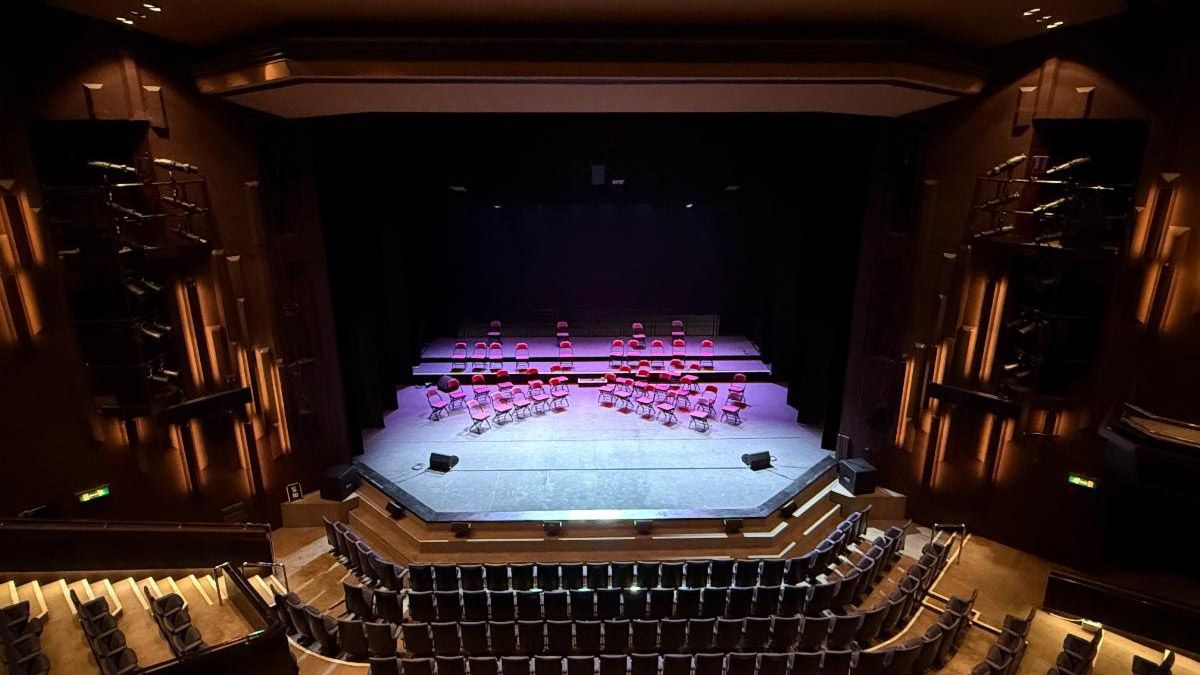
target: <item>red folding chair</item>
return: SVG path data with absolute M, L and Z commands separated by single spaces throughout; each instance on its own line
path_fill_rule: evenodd
M 468 430 L 477 434 L 482 433 L 485 423 L 490 429 L 489 414 L 476 400 L 471 400 L 466 403 L 472 422 Z
M 655 339 L 651 341 L 650 352 L 650 362 L 652 367 L 655 362 L 663 365 L 665 358 L 665 347 L 663 341 L 659 339 Z
M 704 391 L 697 400 L 696 405 L 696 409 L 704 408 L 708 410 L 711 417 L 716 415 L 715 406 L 718 396 L 718 387 L 715 385 L 707 385 Z
M 544 411 L 548 411 L 550 402 L 552 397 L 546 389 L 542 380 L 538 379 L 533 379 L 528 381 L 528 385 L 529 397 L 532 402 L 531 409 L 535 411 L 539 409 Z
M 513 413 L 515 408 L 508 398 L 497 393 L 492 395 L 492 403 L 493 415 L 492 420 L 499 423 L 502 418 L 506 418 L 511 422 L 513 419 Z
M 440 392 L 435 389 L 429 389 L 426 393 L 428 403 L 430 407 L 430 413 L 427 419 L 434 421 L 438 420 L 444 414 L 448 414 L 448 408 L 449 402 Z
M 616 374 L 610 372 L 603 375 L 607 383 L 599 388 L 597 399 L 597 403 L 603 403 L 603 399 L 608 399 L 609 403 L 615 403 L 614 393 L 616 389 Z
M 523 416 L 528 416 L 532 402 L 526 393 L 524 387 L 513 387 L 512 397 L 511 401 L 516 410 L 516 417 L 519 418 Z
M 501 343 L 497 342 L 492 342 L 488 348 L 488 364 L 489 370 L 503 368 L 504 362 L 502 347 Z
M 483 342 L 477 342 L 474 346 L 472 357 L 472 370 L 481 367 L 486 369 L 488 365 L 487 360 L 487 344 Z
M 568 322 L 564 321 L 558 321 L 556 324 L 556 338 L 560 340 L 564 340 L 570 337 Z
M 702 367 L 715 368 L 714 357 L 714 345 L 712 340 L 705 339 L 701 341 L 700 348 L 700 358 L 699 362 Z
M 455 378 L 451 378 L 446 382 L 447 394 L 450 402 L 449 409 L 463 408 L 466 402 L 467 397 L 467 393 L 465 389 L 461 388 L 460 382 Z
M 529 365 L 529 347 L 527 343 L 523 342 L 520 342 L 515 345 L 514 350 L 515 367 L 518 372 L 522 372 L 521 364 L 524 363 L 527 369 Z
M 745 375 L 741 373 L 737 373 L 733 377 L 732 383 L 729 385 L 726 402 L 735 401 L 740 403 L 744 406 L 747 405 L 746 399 L 747 379 Z
M 682 359 L 686 358 L 686 343 L 684 339 L 680 338 L 677 338 L 672 341 L 672 357 Z
M 466 370 L 467 352 L 467 344 L 464 342 L 456 342 L 452 351 L 452 369 Z
M 654 395 L 652 387 L 648 381 L 639 380 L 634 382 L 634 388 L 635 392 L 633 400 L 635 407 L 635 413 L 643 415 L 650 414 L 654 414 Z
M 504 369 L 500 369 L 496 374 L 498 393 L 504 396 L 509 396 L 513 387 L 513 383 L 510 380 L 510 375 L 508 371 Z
M 680 339 L 685 337 L 684 325 L 682 320 L 672 320 L 672 326 L 671 337 L 674 339 Z
M 489 329 L 487 336 L 489 342 L 502 342 L 502 326 L 500 320 L 494 320 L 490 322 Z
M 564 405 L 570 407 L 569 398 L 568 378 L 564 376 L 553 377 L 549 380 L 550 388 L 550 393 L 552 397 L 552 407 L 556 407 Z
M 687 372 L 681 375 L 680 380 L 681 385 L 690 391 L 698 393 L 699 389 L 698 383 L 699 379 L 700 367 L 698 363 L 693 362 L 688 367 Z
M 740 425 L 743 421 L 740 415 L 744 405 L 736 401 L 728 401 L 722 408 L 722 420 L 736 426 Z
M 485 378 L 482 374 L 474 374 L 471 381 L 475 400 L 479 401 L 483 405 L 487 405 L 490 400 L 489 388 Z
M 689 411 L 689 428 L 694 428 L 702 432 L 708 431 L 710 427 L 709 419 L 711 414 L 708 409 L 697 406 Z
M 643 343 L 635 339 L 630 339 L 626 345 L 625 361 L 636 363 L 642 356 L 645 350 L 644 349 Z
M 643 324 L 640 322 L 634 322 L 631 327 L 631 340 L 645 341 L 647 337 Z
M 567 340 L 563 340 L 559 342 L 559 365 L 563 367 L 568 367 L 573 368 L 573 347 L 571 341 Z
M 624 347 L 624 341 L 620 339 L 613 339 L 611 343 L 608 367 L 617 367 L 621 365 L 625 356 Z

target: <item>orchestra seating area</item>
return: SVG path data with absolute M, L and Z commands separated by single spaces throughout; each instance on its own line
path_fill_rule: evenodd
M 326 551 L 309 565 L 324 569 L 290 593 L 274 591 L 272 601 L 301 658 L 302 672 L 314 672 L 419 675 L 913 675 L 930 672 L 965 675 L 1127 675 L 1200 674 L 1200 664 L 1168 651 L 1155 660 L 1152 649 L 1104 630 L 1090 635 L 1062 618 L 1035 609 L 988 623 L 978 608 L 977 598 L 1004 590 L 980 587 L 964 596 L 942 596 L 937 585 L 949 573 L 958 589 L 972 575 L 959 558 L 968 541 L 951 532 L 922 543 L 911 523 L 880 530 L 869 526 L 869 511 L 849 513 L 820 543 L 802 555 L 781 558 L 733 559 L 726 557 L 569 563 L 395 563 L 343 522 L 326 522 L 320 543 Z

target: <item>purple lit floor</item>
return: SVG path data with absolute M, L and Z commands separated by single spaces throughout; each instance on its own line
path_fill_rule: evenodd
M 716 421 L 706 433 L 689 428 L 686 413 L 673 425 L 596 403 L 596 389 L 571 386 L 571 408 L 494 425 L 480 435 L 467 431 L 470 421 L 466 411 L 456 411 L 439 421 L 427 421 L 428 408 L 422 387 L 406 387 L 397 392 L 399 408 L 385 419 L 386 428 L 364 433 L 365 453 L 359 461 L 367 473 L 424 518 L 432 520 L 527 520 L 616 519 L 682 517 L 751 517 L 790 498 L 833 463 L 832 453 L 819 447 L 820 430 L 795 423 L 795 410 L 786 404 L 786 388 L 772 383 L 751 383 L 747 392 L 748 404 L 740 427 Z M 775 457 L 773 469 L 753 473 L 740 461 L 743 453 L 767 450 Z M 458 455 L 460 463 L 447 474 L 426 471 L 430 452 Z M 723 402 L 727 385 L 720 384 L 720 398 Z

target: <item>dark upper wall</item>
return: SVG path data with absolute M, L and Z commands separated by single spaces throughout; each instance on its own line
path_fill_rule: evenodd
M 163 43 L 73 15 L 34 7 L 21 10 L 6 26 L 0 62 L 0 111 L 4 143 L 0 147 L 0 179 L 13 179 L 10 194 L 26 205 L 25 229 L 37 245 L 36 259 L 16 272 L 24 284 L 23 309 L 38 319 L 27 340 L 0 329 L 0 456 L 21 469 L 0 497 L 0 514 L 47 503 L 65 514 L 91 517 L 216 518 L 219 506 L 245 500 L 256 518 L 277 518 L 283 483 L 298 479 L 315 488 L 314 471 L 346 452 L 329 313 L 322 249 L 303 129 L 200 95 L 187 72 L 191 55 Z M 87 151 L 63 139 L 104 139 L 118 128 L 132 134 L 142 152 L 199 166 L 207 180 L 212 261 L 176 271 L 198 282 L 199 336 L 216 331 L 209 362 L 195 363 L 204 380 L 183 385 L 190 398 L 235 386 L 251 385 L 256 399 L 245 420 L 262 478 L 253 488 L 235 415 L 222 408 L 186 423 L 197 462 L 189 491 L 177 427 L 153 416 L 137 417 L 127 429 L 120 420 L 99 415 L 91 397 L 65 291 L 67 267 L 60 259 L 42 185 L 48 166 L 83 162 Z M 114 496 L 85 510 L 75 504 L 74 491 L 111 482 Z M 236 363 L 243 353 L 252 372 L 261 356 L 262 372 L 245 373 Z M 5 318 L 15 301 L 10 294 L 5 303 Z
M 904 178 L 881 177 L 867 221 L 842 428 L 883 466 L 890 486 L 912 495 L 916 515 L 927 520 L 965 519 L 976 530 L 1081 566 L 1157 565 L 1158 560 L 1129 560 L 1133 533 L 1162 535 L 1174 510 L 1196 506 L 1187 485 L 1200 474 L 1196 461 L 1178 463 L 1154 477 L 1148 467 L 1158 460 L 1115 452 L 1098 433 L 1123 401 L 1136 401 L 1166 414 L 1197 421 L 1200 404 L 1193 382 L 1198 374 L 1200 246 L 1184 232 L 1197 216 L 1200 99 L 1191 85 L 1200 74 L 1194 17 L 1134 15 L 1074 29 L 1008 47 L 991 55 L 993 75 L 983 94 L 905 119 L 906 131 L 893 142 L 893 165 Z M 1115 130 L 1140 127 L 1146 148 L 1126 164 L 1137 178 L 1132 203 L 1139 207 L 1104 282 L 1112 285 L 1104 321 L 1096 335 L 1101 349 L 1079 389 L 1056 403 L 1045 397 L 990 416 L 980 403 L 936 401 L 927 394 L 938 383 L 1005 395 L 1003 388 L 963 360 L 972 336 L 978 335 L 981 349 L 988 330 L 986 304 L 994 284 L 1013 282 L 1002 269 L 984 258 L 985 246 L 971 243 L 966 230 L 978 174 L 1016 154 L 1035 154 L 1061 129 L 1089 130 L 1098 140 L 1098 153 L 1124 141 Z M 1164 173 L 1180 173 L 1173 204 L 1160 226 L 1149 223 Z M 1165 309 L 1160 319 L 1147 319 L 1146 302 L 1166 261 L 1174 265 L 1173 289 L 1159 289 Z M 1069 471 L 1099 477 L 1101 489 L 1092 493 L 1066 485 Z M 1171 249 L 1147 247 L 1147 229 L 1182 234 Z M 1109 138 L 1098 132 L 1102 122 L 1115 132 Z

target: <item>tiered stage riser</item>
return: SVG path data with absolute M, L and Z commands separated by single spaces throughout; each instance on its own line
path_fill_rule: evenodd
M 456 538 L 447 523 L 426 523 L 411 514 L 392 520 L 385 509 L 389 498 L 367 483 L 359 488 L 360 506 L 350 512 L 349 524 L 373 546 L 388 553 L 399 562 L 477 561 L 482 562 L 544 561 L 551 562 L 626 559 L 664 559 L 704 557 L 777 557 L 804 553 L 834 528 L 848 510 L 830 498 L 834 477 L 831 471 L 796 496 L 797 514 L 784 519 L 778 511 L 763 519 L 745 519 L 741 533 L 726 534 L 721 519 L 670 520 L 655 521 L 650 535 L 636 535 L 632 523 L 565 523 L 561 536 L 546 535 L 540 522 L 473 522 L 470 537 Z
M 593 378 L 618 369 L 619 364 L 610 357 L 611 341 L 617 336 L 572 338 L 573 356 L 569 361 L 560 359 L 557 338 L 550 337 L 505 336 L 502 343 L 503 363 L 484 365 L 472 359 L 474 344 L 484 338 L 440 338 L 430 343 L 422 352 L 421 361 L 413 370 L 414 381 L 423 381 L 445 375 L 460 377 L 479 373 L 487 376 L 502 368 L 515 375 L 527 368 L 536 368 L 542 376 L 548 374 L 552 365 L 563 365 L 564 374 L 573 378 Z M 637 362 L 644 359 L 665 367 L 672 359 L 679 358 L 686 366 L 701 361 L 700 344 L 701 339 L 713 339 L 714 355 L 705 358 L 705 363 L 699 374 L 702 380 L 727 381 L 736 373 L 743 373 L 750 379 L 768 379 L 771 373 L 770 365 L 765 363 L 756 345 L 742 336 L 693 336 L 686 339 L 687 345 L 684 356 L 672 356 L 671 338 L 662 336 L 666 355 L 653 358 L 650 353 L 650 336 L 645 343 L 645 347 L 638 355 L 622 357 L 620 363 L 636 367 Z M 453 359 L 453 346 L 458 341 L 466 341 L 468 349 L 466 364 Z M 515 359 L 515 345 L 521 341 L 529 345 L 529 358 L 518 363 Z

